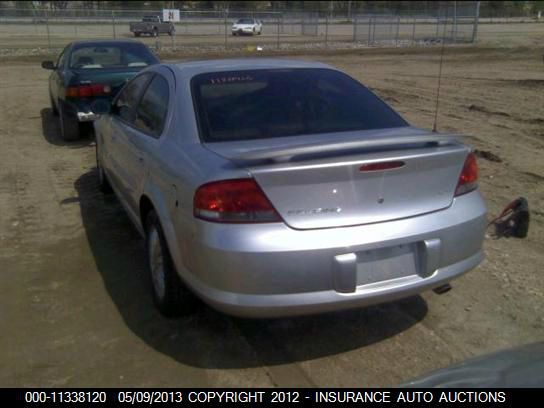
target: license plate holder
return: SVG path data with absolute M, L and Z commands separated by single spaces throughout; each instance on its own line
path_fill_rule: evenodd
M 356 265 L 356 285 L 361 286 L 379 282 L 382 282 L 414 275 L 418 275 L 417 246 L 414 244 L 406 244 L 357 252 L 356 254 L 357 258 Z

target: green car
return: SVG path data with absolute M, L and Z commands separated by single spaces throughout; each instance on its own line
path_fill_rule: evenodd
M 59 116 L 62 138 L 66 140 L 77 140 L 80 136 L 80 123 L 94 121 L 98 116 L 96 112 L 101 112 L 100 104 L 109 104 L 125 83 L 137 73 L 146 67 L 160 62 L 157 56 L 144 44 L 136 41 L 124 40 L 104 40 L 102 41 L 79 41 L 70 43 L 59 56 L 56 64 L 52 61 L 42 61 L 42 67 L 53 71 L 49 78 L 49 92 L 52 110 L 54 114 Z

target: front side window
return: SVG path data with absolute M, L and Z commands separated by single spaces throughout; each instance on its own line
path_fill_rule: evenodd
M 120 93 L 115 102 L 114 114 L 118 115 L 123 120 L 128 123 L 133 123 L 136 117 L 136 107 L 143 90 L 150 78 L 150 74 L 146 73 L 138 76 L 131 80 L 123 89 Z
M 156 75 L 147 88 L 141 100 L 137 110 L 136 118 L 134 125 L 145 133 L 155 137 L 159 137 L 163 131 L 168 109 L 169 95 L 169 89 L 167 80 L 160 75 Z
M 403 127 L 408 125 L 396 112 L 360 83 L 340 72 L 330 69 L 293 69 L 289 68 L 235 71 L 200 74 L 194 77 L 191 82 L 192 91 L 202 142 L 218 142 L 292 136 L 310 134 Z

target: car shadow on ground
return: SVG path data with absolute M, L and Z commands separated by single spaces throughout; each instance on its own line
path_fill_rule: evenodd
M 59 146 L 63 146 L 73 148 L 87 147 L 94 142 L 94 130 L 91 123 L 87 123 L 82 126 L 82 132 L 80 140 L 70 141 L 63 140 L 61 136 L 61 130 L 58 116 L 55 116 L 51 108 L 42 108 L 40 113 L 42 124 L 42 135 L 48 143 Z
M 424 318 L 427 312 L 427 305 L 423 298 L 418 296 L 387 304 L 359 309 L 314 316 L 263 320 L 254 320 L 229 317 L 201 304 L 193 314 L 177 319 L 164 319 L 155 309 L 149 293 L 143 241 L 114 195 L 104 195 L 98 191 L 96 169 L 83 174 L 75 183 L 84 226 L 97 267 L 106 288 L 128 327 L 150 346 L 184 364 L 202 368 L 245 368 L 275 365 L 308 360 L 333 355 L 367 346 L 396 335 L 412 326 Z

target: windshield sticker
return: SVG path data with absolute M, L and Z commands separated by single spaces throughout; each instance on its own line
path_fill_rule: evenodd
M 250 75 L 239 75 L 237 76 L 227 76 L 214 78 L 210 78 L 210 80 L 209 80 L 211 84 L 220 84 L 233 83 L 242 82 L 253 81 L 254 77 Z

